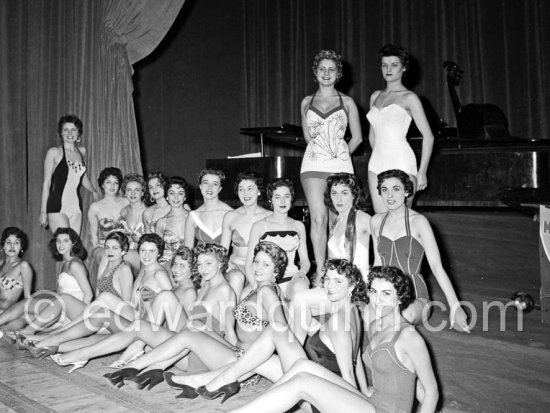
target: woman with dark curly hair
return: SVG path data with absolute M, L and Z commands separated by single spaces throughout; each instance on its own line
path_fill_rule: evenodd
M 429 305 L 429 293 L 424 279 L 420 273 L 421 266 L 425 253 L 431 269 L 445 295 L 450 308 L 450 321 L 452 326 L 461 331 L 469 332 L 466 314 L 460 305 L 452 284 L 442 264 L 438 246 L 428 220 L 422 215 L 406 206 L 406 200 L 411 194 L 413 190 L 413 184 L 408 174 L 400 170 L 388 170 L 378 174 L 378 191 L 389 212 L 374 215 L 371 220 L 371 230 L 375 255 L 374 264 L 397 266 L 412 279 L 415 295 L 415 300 L 402 315 L 409 321 L 414 324 L 420 323 L 427 314 L 426 309 Z
M 293 182 L 287 179 L 276 179 L 267 186 L 267 194 L 273 213 L 253 224 L 250 232 L 249 245 L 255 245 L 261 241 L 270 241 L 275 243 L 287 253 L 288 263 L 285 274 L 277 280 L 286 300 L 291 300 L 296 293 L 309 288 L 309 282 L 307 275 L 310 268 L 310 263 L 307 250 L 305 227 L 303 223 L 288 216 L 295 194 Z M 253 287 L 255 283 L 253 265 L 254 250 L 249 247 L 246 260 L 246 274 L 248 283 Z M 295 264 L 296 253 L 298 253 L 299 261 L 299 267 Z
M 48 226 L 53 234 L 60 227 L 70 227 L 80 234 L 82 218 L 82 202 L 79 191 L 81 185 L 94 194 L 94 199 L 98 199 L 99 195 L 86 175 L 86 148 L 79 145 L 82 139 L 83 125 L 81 120 L 74 115 L 65 115 L 60 118 L 57 131 L 61 141 L 61 145 L 49 149 L 46 155 L 44 163 L 44 175 L 39 223 L 45 230 Z
M 312 243 L 317 270 L 316 285 L 321 275 L 321 268 L 326 256 L 328 211 L 323 202 L 323 195 L 326 189 L 326 178 L 331 174 L 339 172 L 346 172 L 352 174 L 354 171 L 350 155 L 363 141 L 357 107 L 352 98 L 341 93 L 334 87 L 342 76 L 342 57 L 332 50 L 322 50 L 315 57 L 312 69 L 314 81 L 318 83 L 318 89 L 313 95 L 305 97 L 301 103 L 301 114 L 304 137 L 308 145 L 302 162 L 300 179 L 304 190 L 310 212 L 311 224 L 310 236 Z M 348 125 L 351 135 L 351 140 L 347 144 L 344 138 Z
M 274 324 L 264 330 L 260 337 L 254 342 L 247 353 L 237 362 L 212 377 L 194 376 L 184 376 L 179 381 L 190 386 L 203 385 L 195 390 L 205 398 L 215 398 L 223 393 L 225 399 L 239 390 L 238 382 L 253 372 L 260 374 L 275 382 L 298 360 L 310 358 L 354 386 L 357 380 L 364 380 L 364 370 L 359 358 L 362 329 L 359 312 L 353 302 L 366 300 L 366 289 L 359 270 L 346 259 L 333 259 L 327 261 L 323 267 L 323 284 L 330 301 L 330 316 L 309 326 L 310 336 L 303 347 L 286 325 Z M 205 385 L 205 379 L 212 379 Z
M 143 213 L 142 218 L 146 233 L 155 233 L 157 222 L 169 213 L 171 208 L 166 199 L 166 186 L 168 179 L 163 173 L 157 171 L 149 174 L 146 179 L 146 187 L 148 196 L 147 201 L 152 204 Z
M 421 102 L 417 95 L 404 86 L 402 80 L 406 75 L 409 68 L 409 55 L 402 47 L 388 44 L 381 49 L 378 54 L 378 62 L 386 85 L 386 89 L 374 91 L 370 99 L 370 110 L 367 115 L 370 125 L 369 140 L 372 150 L 368 166 L 368 176 L 369 190 L 375 213 L 386 212 L 387 208 L 377 191 L 377 176 L 380 172 L 390 169 L 399 169 L 404 171 L 409 175 L 414 186 L 411 196 L 418 190 L 424 190 L 427 186 L 427 171 L 432 151 L 434 139 Z M 413 119 L 423 138 L 420 165 L 417 170 L 417 162 L 414 153 L 406 140 L 407 131 Z
M 417 396 L 421 404 L 420 412 L 434 412 L 438 401 L 438 388 L 427 347 L 422 337 L 400 314 L 406 307 L 411 298 L 410 281 L 399 268 L 385 267 L 373 267 L 369 275 L 369 297 L 380 316 L 375 330 L 369 332 L 369 343 L 363 355 L 365 366 L 371 373 L 372 382 L 359 381 L 359 388 L 318 364 L 299 358 L 279 381 L 270 389 L 251 402 L 239 408 L 230 411 L 234 413 L 254 413 L 258 412 L 283 413 L 302 401 L 306 401 L 321 412 L 340 412 L 345 413 L 368 412 L 401 412 L 406 413 L 412 411 L 418 379 L 418 388 L 423 389 Z
M 0 326 L 5 325 L 4 330 L 9 331 L 20 330 L 22 334 L 31 333 L 50 327 L 65 316 L 72 319 L 79 315 L 84 305 L 91 302 L 93 294 L 88 278 L 88 272 L 83 262 L 87 255 L 86 251 L 78 234 L 72 228 L 58 228 L 49 244 L 54 259 L 62 262 L 57 280 L 57 293 L 46 291 L 19 302 L 0 315 Z M 26 328 L 21 330 L 27 324 Z
M 20 229 L 16 227 L 8 227 L 3 230 L 0 239 L 0 248 L 6 257 L 0 261 L 0 314 L 13 305 L 21 298 L 21 294 L 26 299 L 30 297 L 31 293 L 33 277 L 33 271 L 29 263 L 22 258 L 28 246 L 28 239 L 26 234 Z

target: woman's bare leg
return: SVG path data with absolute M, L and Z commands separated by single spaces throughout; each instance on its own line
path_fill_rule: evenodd
M 48 223 L 49 229 L 53 235 L 57 229 L 61 227 L 63 228 L 67 228 L 71 227 L 69 219 L 66 214 L 62 213 L 48 213 Z M 78 228 L 72 228 L 80 235 L 80 227 Z
M 9 322 L 17 319 L 23 315 L 25 310 L 25 304 L 29 299 L 23 300 L 18 302 L 11 307 L 0 314 L 0 326 L 5 327 L 3 326 L 9 323 Z M 2 330 L 12 331 L 5 328 Z

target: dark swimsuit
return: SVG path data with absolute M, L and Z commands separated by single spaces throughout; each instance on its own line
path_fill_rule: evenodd
M 405 219 L 406 235 L 395 240 L 392 240 L 382 235 L 383 228 L 389 213 L 385 215 L 380 226 L 378 241 L 378 250 L 383 266 L 392 266 L 399 267 L 403 272 L 411 277 L 415 293 L 417 299 L 429 300 L 429 293 L 425 281 L 420 273 L 420 269 L 424 254 L 424 249 L 418 240 L 411 235 L 409 219 L 409 209 L 405 208 Z
M 79 163 L 69 162 L 66 157 L 64 146 L 61 145 L 63 153 L 61 161 L 57 164 L 51 177 L 51 184 L 50 191 L 47 202 L 47 213 L 72 212 L 82 211 L 82 201 L 79 190 L 82 178 L 86 170 L 84 163 Z M 65 197 L 65 201 L 70 200 L 71 205 L 64 205 L 63 201 Z M 69 179 L 70 173 L 76 176 Z M 73 190 L 77 194 L 71 194 Z M 73 169 L 70 172 L 69 168 Z
M 125 265 L 125 261 L 121 261 L 118 265 L 113 268 L 108 275 L 101 277 L 97 282 L 97 288 L 99 293 L 105 292 L 109 292 L 117 297 L 121 298 L 119 294 L 114 287 L 113 282 L 113 278 L 115 273 L 121 266 Z

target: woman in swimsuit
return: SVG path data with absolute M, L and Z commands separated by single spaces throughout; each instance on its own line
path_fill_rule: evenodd
M 120 211 L 120 222 L 124 228 L 123 231 L 127 236 L 129 240 L 129 249 L 123 259 L 132 267 L 132 272 L 137 275 L 139 272 L 140 263 L 139 254 L 137 251 L 137 247 L 139 240 L 144 232 L 144 226 L 142 218 L 144 212 L 146 208 L 143 199 L 145 192 L 145 182 L 142 176 L 134 173 L 130 173 L 125 176 L 122 182 L 121 191 L 130 203 Z
M 368 178 L 369 190 L 375 213 L 387 212 L 387 209 L 377 190 L 377 175 L 383 171 L 391 169 L 399 169 L 405 171 L 413 182 L 414 190 L 408 205 L 412 205 L 412 197 L 416 191 L 424 190 L 427 186 L 427 170 L 433 147 L 434 138 L 420 100 L 416 94 L 405 87 L 402 82 L 409 68 L 409 55 L 403 48 L 389 44 L 383 47 L 378 54 L 378 60 L 383 77 L 386 82 L 386 89 L 374 91 L 370 99 L 370 110 L 367 117 L 371 125 L 369 133 L 369 140 L 372 151 L 368 167 Z M 423 137 L 422 144 L 422 154 L 418 170 L 415 156 L 405 137 L 412 119 Z
M 176 176 L 170 178 L 167 183 L 167 199 L 171 209 L 169 213 L 158 221 L 156 227 L 156 233 L 163 238 L 165 248 L 162 256 L 159 261 L 169 272 L 174 254 L 183 245 L 185 233 L 185 226 L 189 213 L 184 207 L 185 202 L 189 194 L 189 186 L 184 178 Z
M 185 330 L 173 336 L 142 357 L 127 365 L 135 370 L 111 374 L 111 381 L 115 384 L 126 378 L 132 378 L 137 372 L 154 364 L 163 363 L 162 367 L 166 368 L 173 363 L 191 352 L 201 360 L 210 371 L 219 369 L 241 358 L 258 337 L 264 329 L 272 323 L 279 325 L 287 325 L 283 311 L 276 280 L 285 270 L 287 263 L 287 257 L 285 252 L 275 244 L 267 241 L 259 243 L 254 249 L 254 271 L 255 283 L 254 287 L 248 285 L 244 287 L 239 303 L 229 315 L 224 340 L 202 331 Z M 185 393 L 186 386 L 178 384 L 181 377 L 173 378 L 173 373 L 166 373 L 165 376 L 169 385 L 185 391 L 183 393 L 196 398 L 196 393 Z M 209 265 L 198 256 L 198 262 L 199 270 L 202 274 L 204 279 L 209 276 L 210 270 L 200 269 Z M 217 373 L 205 373 L 194 376 L 202 378 L 204 384 L 208 382 L 211 377 Z M 255 385 L 259 381 L 259 377 L 255 377 L 247 382 L 247 386 Z M 273 373 L 266 369 L 263 374 L 268 376 Z
M 8 227 L 3 230 L 0 239 L 0 248 L 5 255 L 4 259 L 0 261 L 0 314 L 15 304 L 20 299 L 23 294 L 23 299 L 29 299 L 31 292 L 33 277 L 33 271 L 30 265 L 27 261 L 22 259 L 24 252 L 27 248 L 28 244 L 28 240 L 27 236 L 23 231 L 16 227 Z
M 287 179 L 277 179 L 269 184 L 267 188 L 267 195 L 274 213 L 255 223 L 250 232 L 249 245 L 255 245 L 261 241 L 272 241 L 287 252 L 288 264 L 285 274 L 277 280 L 285 298 L 290 301 L 296 293 L 309 288 L 309 281 L 307 276 L 310 266 L 307 250 L 305 228 L 303 223 L 288 217 L 295 195 L 293 183 Z M 249 248 L 246 261 L 247 281 L 253 287 L 255 283 L 253 265 L 253 250 Z M 299 262 L 299 268 L 295 263 L 295 256 L 298 252 Z
M 342 57 L 331 50 L 322 50 L 315 57 L 312 69 L 315 82 L 319 85 L 318 90 L 311 96 L 306 96 L 301 103 L 301 114 L 304 137 L 308 145 L 302 163 L 300 177 L 307 201 L 311 220 L 310 234 L 317 268 L 317 276 L 314 284 L 319 285 L 322 264 L 325 262 L 326 254 L 328 219 L 328 211 L 323 202 L 323 195 L 326 189 L 326 178 L 331 174 L 341 172 L 354 173 L 353 167 L 350 156 L 363 141 L 357 107 L 352 99 L 336 90 L 335 85 L 342 76 Z M 346 143 L 344 136 L 348 125 L 352 136 L 350 142 Z
M 461 331 L 469 332 L 466 314 L 460 305 L 458 299 L 448 275 L 443 267 L 438 247 L 431 227 L 427 219 L 417 212 L 408 208 L 405 200 L 412 194 L 413 184 L 407 173 L 399 170 L 382 171 L 378 176 L 378 192 L 389 212 L 374 215 L 371 220 L 371 230 L 375 255 L 374 265 L 385 265 L 398 266 L 405 273 L 410 276 L 412 280 L 416 299 L 402 315 L 409 321 L 414 324 L 422 322 L 428 313 L 426 308 L 429 304 L 429 294 L 425 283 L 420 271 L 423 258 L 425 252 L 431 270 L 444 293 L 451 310 L 449 315 L 451 326 Z
M 62 262 L 57 280 L 57 292 L 47 291 L 35 294 L 26 300 L 20 301 L 0 315 L 0 324 L 7 331 L 21 330 L 22 334 L 31 333 L 42 330 L 52 325 L 65 316 L 72 319 L 78 316 L 82 305 L 90 303 L 93 293 L 88 280 L 88 273 L 83 261 L 86 257 L 86 251 L 78 234 L 70 228 L 58 228 L 55 233 L 49 245 L 55 259 Z M 27 328 L 21 329 L 28 324 Z
M 147 190 L 149 195 L 149 201 L 153 204 L 144 211 L 142 219 L 145 229 L 145 233 L 155 233 L 157 221 L 169 213 L 171 208 L 166 199 L 166 188 L 167 178 L 162 172 L 151 172 L 146 179 Z
M 370 371 L 368 387 L 366 381 L 360 382 L 359 390 L 352 384 L 322 366 L 302 358 L 298 360 L 273 387 L 251 402 L 239 408 L 230 411 L 234 413 L 262 412 L 269 413 L 280 413 L 285 412 L 304 399 L 322 412 L 334 412 L 351 413 L 362 412 L 369 413 L 412 412 L 417 379 L 422 392 L 417 395 L 421 405 L 418 411 L 424 413 L 435 412 L 438 399 L 438 389 L 428 350 L 422 336 L 399 315 L 411 300 L 410 280 L 396 267 L 376 267 L 371 269 L 369 276 L 369 298 L 379 316 L 373 330 L 369 331 L 369 343 L 363 356 L 366 368 Z
M 55 357 L 55 361 L 61 365 L 83 365 L 91 358 L 97 357 L 127 348 L 135 347 L 135 342 L 144 341 L 150 347 L 155 347 L 184 329 L 192 328 L 205 334 L 214 337 L 214 341 L 223 341 L 224 332 L 232 328 L 232 318 L 227 316 L 235 305 L 235 296 L 233 291 L 222 275 L 227 265 L 227 249 L 215 244 L 199 244 L 194 252 L 197 261 L 198 271 L 202 279 L 196 280 L 202 285 L 195 301 L 188 307 L 187 303 L 179 307 L 180 312 L 172 312 L 170 318 L 178 325 L 170 326 L 168 316 L 166 320 L 166 327 L 160 325 L 163 321 L 155 319 L 155 323 L 142 319 L 127 324 L 119 333 L 111 335 L 99 343 L 60 355 Z M 170 357 L 161 358 L 159 363 L 152 363 L 151 368 L 138 377 L 139 370 L 134 369 L 137 360 L 149 360 L 148 353 L 135 361 L 126 363 L 127 368 L 108 375 L 112 381 L 120 383 L 124 378 L 136 381 L 141 389 L 147 385 L 151 387 L 163 380 L 162 375 L 163 370 L 184 356 L 166 360 Z M 187 368 L 187 359 L 178 365 L 183 368 Z M 166 297 L 168 292 L 164 291 L 158 297 Z
M 92 203 L 88 211 L 88 218 L 90 229 L 90 234 L 93 248 L 92 255 L 96 268 L 106 256 L 104 247 L 106 236 L 113 231 L 124 231 L 124 225 L 120 222 L 121 210 L 128 205 L 129 201 L 124 197 L 120 197 L 120 184 L 123 182 L 122 173 L 119 168 L 111 167 L 107 167 L 100 172 L 98 179 L 98 184 L 104 197 L 100 200 Z M 96 281 L 95 277 L 100 273 L 94 268 L 91 268 L 92 275 L 91 284 L 95 286 Z
M 221 245 L 229 249 L 231 246 L 231 254 L 229 258 L 229 267 L 225 277 L 234 290 L 239 297 L 246 280 L 246 259 L 248 248 L 248 240 L 252 226 L 256 222 L 268 216 L 271 212 L 258 205 L 258 200 L 263 190 L 263 180 L 253 172 L 242 172 L 238 174 L 235 184 L 235 190 L 242 204 L 242 206 L 235 210 L 226 213 L 223 220 Z
M 303 337 L 297 337 L 285 326 L 273 325 L 265 330 L 262 334 L 252 345 L 247 353 L 236 363 L 224 370 L 205 386 L 198 388 L 196 392 L 210 399 L 225 392 L 225 398 L 229 397 L 229 389 L 239 390 L 234 383 L 252 371 L 264 375 L 272 381 L 277 381 L 297 360 L 310 358 L 355 387 L 357 380 L 364 380 L 365 373 L 359 358 L 362 330 L 361 318 L 355 302 L 366 300 L 366 287 L 357 268 L 346 259 L 333 259 L 327 261 L 323 269 L 324 289 L 330 304 L 328 315 L 320 322 L 316 322 L 307 326 L 310 335 L 302 348 Z M 194 376 L 187 376 L 180 381 L 189 384 L 197 384 Z
M 229 205 L 219 199 L 219 194 L 221 191 L 225 175 L 222 171 L 215 169 L 205 169 L 200 172 L 198 182 L 200 191 L 204 202 L 201 206 L 190 213 L 189 218 L 186 223 L 185 238 L 184 242 L 186 247 L 193 248 L 196 242 L 212 243 L 221 244 L 222 228 L 223 219 L 226 213 L 233 210 Z
M 81 120 L 72 114 L 61 117 L 58 123 L 58 134 L 62 141 L 60 146 L 50 148 L 46 155 L 44 165 L 44 174 L 39 221 L 40 225 L 45 229 L 49 227 L 51 232 L 55 233 L 58 227 L 71 227 L 79 234 L 81 230 L 82 214 L 82 203 L 79 190 L 81 184 L 94 195 L 94 199 L 98 199 L 99 195 L 86 175 L 86 148 L 78 146 L 82 138 L 83 125 Z

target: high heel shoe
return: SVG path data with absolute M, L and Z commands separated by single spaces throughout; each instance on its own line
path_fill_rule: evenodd
M 140 374 L 136 377 L 137 388 L 140 390 L 144 389 L 151 390 L 155 386 L 164 381 L 164 375 L 163 377 L 164 370 L 160 369 L 153 369 L 144 372 Z
M 50 357 L 54 362 L 60 366 L 71 366 L 67 373 L 71 373 L 76 370 L 85 366 L 88 362 L 88 360 L 72 362 L 63 362 L 60 360 L 61 354 L 54 354 L 50 355 Z
M 125 385 L 125 380 L 135 381 L 133 382 L 139 383 L 139 380 L 137 378 L 141 370 L 134 368 L 124 368 L 111 373 L 107 373 L 102 376 L 109 379 L 112 384 L 120 388 Z
M 144 354 L 145 354 L 145 351 L 140 351 L 129 359 L 130 360 L 124 361 L 126 360 L 117 360 L 110 365 L 109 366 L 110 368 L 117 369 L 121 369 L 123 368 L 129 363 L 136 360 Z
M 38 347 L 29 344 L 26 348 L 31 354 L 32 356 L 41 360 L 49 356 L 55 355 L 58 351 L 58 346 L 52 346 Z
M 172 378 L 175 374 L 171 372 L 164 372 L 164 378 L 167 384 L 171 387 L 175 389 L 181 390 L 183 391 L 174 398 L 181 398 L 194 399 L 199 396 L 195 388 L 184 384 L 174 382 Z
M 239 392 L 240 388 L 240 382 L 236 381 L 222 386 L 216 390 L 212 391 L 208 391 L 205 386 L 201 386 L 196 389 L 196 392 L 203 397 L 207 399 L 211 400 L 215 399 L 223 394 L 224 395 L 221 401 L 222 404 L 230 397 L 234 395 Z

